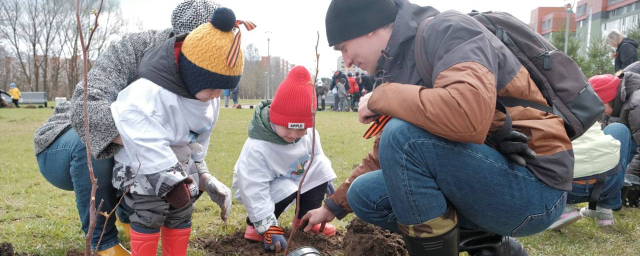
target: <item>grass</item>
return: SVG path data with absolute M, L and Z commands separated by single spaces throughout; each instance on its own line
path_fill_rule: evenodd
M 45 255 L 64 255 L 68 249 L 83 250 L 84 238 L 80 228 L 73 192 L 60 190 L 48 183 L 40 174 L 33 151 L 33 132 L 51 116 L 53 109 L 22 109 L 0 109 L 0 186 L 0 242 L 13 243 L 16 252 Z M 640 209 L 629 209 L 615 213 L 616 225 L 610 228 L 598 228 L 593 220 L 584 219 L 560 232 L 547 231 L 537 235 L 519 239 L 532 255 L 640 255 Z M 347 178 L 353 168 L 369 151 L 373 141 L 360 139 L 367 126 L 358 124 L 356 113 L 318 112 L 317 128 L 322 138 L 323 150 L 332 162 L 333 167 L 338 175 L 336 186 Z M 213 174 L 225 184 L 231 185 L 233 168 L 247 135 L 247 129 L 253 110 L 221 109 L 219 122 L 214 131 L 206 160 Z M 228 235 L 244 228 L 245 211 L 241 205 L 234 201 L 232 214 L 227 227 L 219 220 L 219 208 L 204 195 L 195 206 L 192 241 L 197 238 Z M 280 220 L 286 227 L 293 214 L 290 209 Z M 207 255 L 206 251 L 191 247 L 189 255 Z M 333 221 L 337 227 L 343 228 L 350 222 L 350 217 L 341 221 Z M 128 247 L 127 239 L 122 239 L 124 244 Z

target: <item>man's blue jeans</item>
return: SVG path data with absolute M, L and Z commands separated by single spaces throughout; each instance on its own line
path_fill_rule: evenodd
M 619 162 L 622 168 L 620 172 L 607 178 L 602 188 L 599 200 L 597 206 L 608 209 L 615 209 L 620 208 L 622 204 L 621 195 L 621 190 L 624 184 L 624 177 L 626 168 L 629 162 L 633 159 L 637 146 L 631 135 L 630 130 L 624 125 L 620 123 L 613 123 L 604 128 L 604 133 L 610 135 L 621 143 L 620 156 Z M 593 185 L 582 185 L 573 183 L 572 186 L 572 191 L 568 193 L 567 200 L 567 204 L 575 204 L 589 201 L 590 191 L 593 187 Z
M 566 193 L 548 186 L 533 176 L 527 168 L 511 163 L 500 153 L 487 145 L 453 142 L 437 136 L 402 120 L 392 119 L 386 126 L 382 135 L 379 151 L 379 158 L 382 169 L 362 175 L 353 182 L 348 192 L 348 201 L 354 213 L 363 220 L 389 230 L 398 232 L 398 223 L 409 225 L 420 224 L 442 215 L 445 211 L 448 203 L 456 207 L 461 227 L 488 231 L 503 235 L 518 236 L 527 236 L 543 231 L 560 216 L 566 200 Z
M 76 203 L 79 215 L 82 222 L 82 230 L 86 233 L 88 232 L 90 207 L 91 189 L 92 185 L 87 164 L 87 157 L 85 144 L 80 139 L 74 129 L 70 129 L 61 135 L 46 149 L 37 155 L 37 159 L 40 170 L 42 174 L 52 185 L 65 190 L 74 191 L 76 198 Z M 117 190 L 112 186 L 111 181 L 114 162 L 113 158 L 98 160 L 92 157 L 92 163 L 95 177 L 98 181 L 98 188 L 96 192 L 96 208 L 102 199 L 104 200 L 101 211 L 111 211 L 117 203 L 116 196 Z M 99 251 L 113 247 L 119 243 L 117 228 L 115 226 L 115 215 L 108 220 L 103 237 L 99 247 Z M 105 220 L 104 216 L 98 214 L 96 226 L 92 239 L 92 246 L 94 250 L 102 232 Z

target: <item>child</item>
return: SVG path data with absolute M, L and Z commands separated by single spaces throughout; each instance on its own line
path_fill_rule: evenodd
M 560 229 L 577 221 L 582 217 L 588 217 L 595 218 L 598 225 L 603 226 L 613 225 L 614 221 L 612 209 L 620 208 L 622 204 L 621 193 L 624 177 L 624 170 L 627 166 L 628 160 L 629 142 L 631 138 L 631 134 L 628 128 L 621 124 L 614 124 L 607 126 L 603 133 L 600 123 L 597 122 L 581 136 L 572 142 L 575 159 L 574 168 L 574 178 L 572 184 L 572 191 L 568 192 L 567 202 L 559 219 L 547 229 Z M 592 201 L 595 203 L 596 209 L 592 210 L 587 207 L 581 208 L 579 212 L 574 208 L 574 204 Z M 603 180 L 598 184 L 598 178 Z M 592 194 L 599 193 L 599 195 Z
M 618 72 L 615 76 L 608 74 L 595 76 L 589 79 L 594 90 L 605 105 L 605 114 L 609 116 L 607 123 L 612 123 L 617 122 L 627 127 L 633 136 L 627 141 L 621 143 L 629 145 L 628 154 L 621 156 L 629 160 L 625 170 L 625 186 L 622 192 L 622 205 L 629 207 L 638 207 L 640 200 L 638 199 L 640 188 L 640 155 L 636 153 L 640 140 L 639 131 L 640 133 L 640 108 L 637 107 L 640 101 L 640 74 L 625 69 L 624 72 Z M 635 64 L 630 68 L 636 70 Z
M 231 190 L 210 175 L 203 161 L 206 154 L 212 130 L 217 120 L 219 111 L 219 97 L 222 90 L 236 88 L 243 68 L 243 55 L 235 45 L 233 29 L 236 24 L 235 14 L 228 8 L 218 8 L 214 12 L 209 22 L 201 25 L 187 35 L 174 37 L 148 51 L 142 59 L 139 70 L 139 79 L 119 93 L 117 100 L 111 106 L 113 118 L 125 147 L 116 154 L 112 184 L 119 190 L 132 192 L 125 195 L 124 204 L 133 211 L 129 219 L 131 223 L 130 240 L 133 255 L 156 255 L 158 240 L 161 235 L 163 255 L 186 255 L 190 232 L 194 201 L 198 198 L 199 190 L 207 191 L 212 200 L 220 206 L 223 220 L 227 219 L 231 206 Z M 194 153 L 184 156 L 171 148 L 187 146 L 193 148 Z M 228 58 L 229 51 L 235 51 L 237 59 Z M 201 144 L 202 150 L 197 149 Z
M 316 107 L 313 83 L 307 70 L 301 65 L 292 69 L 287 77 L 278 88 L 273 100 L 265 100 L 257 106 L 249 128 L 249 137 L 246 141 L 234 169 L 233 188 L 235 192 L 235 198 L 243 204 L 248 214 L 245 238 L 254 241 L 263 241 L 266 250 L 277 252 L 287 246 L 283 231 L 279 226 L 277 218 L 295 199 L 299 183 L 311 157 L 313 116 L 312 112 Z M 302 187 L 298 220 L 308 211 L 321 206 L 328 184 L 336 178 L 329 159 L 324 155 L 318 134 L 316 131 L 315 152 L 314 159 Z M 328 223 L 322 233 L 328 236 L 335 236 L 335 228 Z M 320 224 L 312 231 L 319 233 Z
M 12 101 L 16 107 L 17 108 L 19 108 L 19 99 L 21 98 L 21 94 L 19 89 L 17 88 L 15 83 L 11 83 L 10 86 L 9 95 L 11 96 L 12 100 Z

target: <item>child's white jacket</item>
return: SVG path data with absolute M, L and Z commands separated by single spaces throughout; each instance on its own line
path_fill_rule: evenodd
M 313 129 L 309 128 L 306 135 L 297 142 L 285 145 L 281 145 L 267 141 L 250 138 L 247 139 L 234 169 L 233 183 L 232 187 L 235 192 L 235 198 L 243 204 L 251 222 L 264 220 L 273 215 L 275 204 L 296 192 L 304 170 L 308 165 L 311 156 L 312 134 Z M 331 166 L 331 162 L 325 155 L 322 149 L 319 135 L 316 130 L 315 158 L 305 180 L 301 192 L 304 193 L 313 188 L 336 179 L 336 175 Z

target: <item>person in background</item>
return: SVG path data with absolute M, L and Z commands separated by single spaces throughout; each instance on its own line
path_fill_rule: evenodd
M 621 156 L 628 159 L 628 164 L 625 169 L 625 186 L 622 193 L 622 205 L 630 207 L 638 207 L 640 203 L 638 199 L 640 188 L 640 156 L 637 152 L 640 141 L 640 107 L 640 93 L 637 92 L 640 88 L 640 74 L 624 69 L 628 71 L 618 72 L 615 76 L 610 74 L 599 75 L 589 78 L 594 90 L 605 105 L 605 114 L 609 116 L 605 128 L 615 123 L 620 123 L 624 125 L 631 131 L 632 137 L 627 141 L 622 142 L 623 145 L 628 145 L 628 154 Z
M 638 49 L 639 43 L 634 39 L 628 38 L 623 34 L 617 30 L 613 30 L 606 36 L 606 43 L 614 49 L 615 49 L 615 70 L 616 72 L 625 68 L 629 65 L 637 61 L 638 61 Z
M 118 192 L 111 184 L 114 162 L 114 155 L 124 147 L 112 116 L 111 105 L 116 99 L 120 91 L 139 78 L 139 64 L 147 51 L 176 35 L 187 33 L 209 20 L 211 13 L 220 5 L 210 0 L 188 0 L 177 5 L 171 16 L 172 28 L 160 31 L 152 30 L 124 35 L 121 39 L 115 41 L 96 59 L 92 68 L 88 75 L 88 99 L 89 125 L 92 132 L 90 141 L 94 174 L 98 180 L 98 187 L 95 198 L 97 202 L 104 200 L 102 210 L 110 210 L 116 207 Z M 47 181 L 56 187 L 65 190 L 74 191 L 82 231 L 86 233 L 89 227 L 89 206 L 92 185 L 89 176 L 85 143 L 83 112 L 83 97 L 84 87 L 81 81 L 76 86 L 72 100 L 56 106 L 52 117 L 34 133 L 34 150 L 40 171 Z M 99 214 L 91 242 L 94 251 L 98 241 L 102 238 L 97 255 L 126 255 L 130 254 L 120 243 L 116 226 L 116 218 L 111 218 L 107 221 Z M 129 217 L 118 208 L 117 216 L 126 234 L 129 229 Z
M 558 230 L 571 224 L 583 217 L 595 218 L 598 225 L 603 226 L 609 226 L 614 224 L 614 218 L 612 209 L 616 209 L 622 207 L 621 192 L 624 181 L 624 172 L 629 162 L 629 144 L 632 140 L 630 131 L 627 127 L 619 123 L 610 124 L 602 131 L 600 123 L 597 122 L 581 136 L 572 142 L 575 160 L 574 167 L 574 178 L 572 184 L 572 191 L 568 192 L 567 201 L 560 219 L 555 222 L 548 229 Z M 586 202 L 590 202 L 592 193 L 599 193 L 593 202 L 597 205 L 595 210 L 584 207 L 577 211 L 574 204 Z M 598 183 L 599 178 L 603 179 Z
M 338 94 L 339 101 L 338 102 L 338 110 L 339 112 L 343 112 L 347 111 L 347 97 L 348 95 L 344 85 L 348 83 L 347 79 L 341 78 L 339 82 L 338 82 L 336 86 Z
M 227 108 L 228 108 L 229 105 L 230 91 L 229 89 L 225 89 L 223 92 L 224 102 L 224 107 Z
M 239 92 L 239 88 L 237 87 L 231 90 L 231 96 L 233 103 L 234 103 L 233 108 L 239 108 L 238 97 Z
M 345 88 L 345 90 L 349 90 L 349 85 L 347 79 L 348 78 L 344 73 L 340 71 L 337 71 L 333 73 L 331 84 L 329 88 L 333 93 L 335 98 L 333 108 L 334 111 L 340 111 L 339 98 L 339 94 L 336 87 L 337 83 L 343 78 L 344 78 L 346 82 L 342 84 Z
M 317 102 L 321 103 L 317 110 L 322 111 L 326 110 L 325 109 L 325 97 L 328 91 L 328 89 L 321 79 L 319 79 L 315 86 L 316 92 L 317 97 L 318 97 Z
M 21 95 L 20 91 L 17 87 L 15 83 L 11 83 L 10 86 L 9 94 L 11 97 L 12 101 L 16 108 L 19 108 L 19 100 L 21 99 Z
M 347 93 L 346 105 L 347 104 L 345 111 L 350 112 L 348 111 L 353 111 L 352 106 L 353 103 L 355 99 L 355 92 L 358 91 L 358 85 L 356 81 L 356 77 L 354 77 L 353 73 L 349 72 L 347 76 L 348 78 L 347 80 L 349 85 L 347 88 L 345 85 L 345 89 Z

